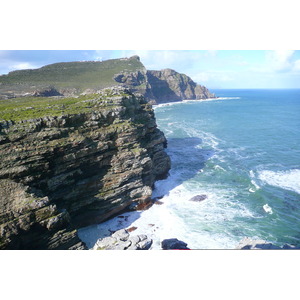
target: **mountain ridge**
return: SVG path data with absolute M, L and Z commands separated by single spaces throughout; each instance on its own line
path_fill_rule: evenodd
M 137 55 L 127 58 L 113 59 L 102 61 L 65 62 L 50 64 L 37 69 L 17 70 L 0 76 L 0 99 L 6 99 L 25 96 L 76 96 L 83 94 L 95 93 L 104 88 L 118 85 L 139 93 L 143 95 L 148 101 L 154 104 L 162 103 L 168 101 L 180 101 L 186 99 L 204 99 L 216 97 L 207 88 L 195 83 L 191 78 L 184 74 L 179 73 L 171 69 L 164 69 L 159 71 L 151 70 L 147 70 L 141 62 L 139 57 Z

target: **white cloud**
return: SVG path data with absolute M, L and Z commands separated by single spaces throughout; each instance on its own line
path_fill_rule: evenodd
M 165 68 L 171 68 L 176 70 L 179 72 L 185 72 L 186 69 L 201 63 L 201 61 L 205 60 L 209 57 L 217 57 L 217 51 L 213 50 L 202 51 L 184 50 L 138 50 L 134 51 L 130 50 L 125 50 L 121 52 L 122 57 L 128 57 L 134 55 L 140 56 L 142 62 L 147 69 L 155 69 L 157 70 Z
M 200 72 L 193 75 L 192 76 L 193 81 L 194 81 L 200 84 L 205 83 L 225 82 L 229 82 L 234 81 L 234 74 L 231 72 L 220 72 L 214 71 L 216 72 Z
M 268 62 L 271 69 L 271 70 L 281 72 L 285 72 L 290 70 L 293 68 L 293 64 L 292 57 L 295 51 L 293 50 L 273 50 L 275 51 L 271 51 L 267 52 L 267 62 Z
M 17 70 L 28 69 L 32 69 L 40 67 L 42 67 L 28 62 L 23 62 L 13 61 L 10 59 L 1 59 L 1 56 L 0 59 L 0 75 L 5 74 L 6 74 L 11 71 Z
M 30 63 L 26 62 L 21 62 L 16 64 L 15 64 L 10 67 L 8 67 L 12 70 L 16 70 L 31 69 L 37 68 L 38 67 Z
M 293 71 L 297 71 L 295 72 L 300 71 L 300 60 L 297 60 L 294 62 Z

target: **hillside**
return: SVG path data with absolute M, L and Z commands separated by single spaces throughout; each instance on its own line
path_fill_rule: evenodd
M 159 103 L 169 101 L 179 101 L 185 99 L 204 99 L 214 97 L 206 88 L 193 82 L 188 76 L 169 69 L 158 71 L 147 71 L 137 55 L 129 58 L 113 59 L 101 62 L 93 61 L 58 63 L 45 66 L 41 68 L 15 71 L 8 73 L 10 74 L 0 76 L 0 99 L 6 99 L 23 96 L 32 96 L 36 97 L 45 96 L 77 96 L 81 94 L 86 94 L 95 93 L 104 88 L 118 85 L 128 88 L 133 92 L 137 92 L 143 95 L 149 101 L 153 103 Z
M 114 75 L 122 71 L 132 72 L 139 70 L 145 70 L 143 64 L 135 56 L 127 59 L 114 59 L 101 62 L 95 61 L 73 62 L 51 64 L 38 69 L 21 70 L 10 72 L 9 74 L 0 76 L 0 95 L 14 96 L 18 96 L 26 93 L 30 93 L 51 87 L 53 87 L 62 94 L 79 94 L 88 89 L 100 89 L 116 85 L 116 81 L 113 79 Z

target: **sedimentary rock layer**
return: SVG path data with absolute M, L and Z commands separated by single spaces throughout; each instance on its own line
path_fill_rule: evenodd
M 146 202 L 151 198 L 153 183 L 157 180 L 166 176 L 170 168 L 170 160 L 165 152 L 166 140 L 162 132 L 157 128 L 152 107 L 143 97 L 135 96 L 123 87 L 104 90 L 98 94 L 92 94 L 84 101 L 87 106 L 84 112 L 73 114 L 61 114 L 57 116 L 48 116 L 36 119 L 17 121 L 0 121 L 0 249 L 82 249 L 86 246 L 78 239 L 76 228 L 101 222 L 132 204 Z

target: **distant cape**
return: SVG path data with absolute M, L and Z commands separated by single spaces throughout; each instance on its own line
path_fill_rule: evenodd
M 207 88 L 194 82 L 191 78 L 184 74 L 179 73 L 171 69 L 164 69 L 159 71 L 151 70 L 147 70 L 141 62 L 137 55 L 127 58 L 113 59 L 100 62 L 96 61 L 71 62 L 51 64 L 37 69 L 19 70 L 11 72 L 9 74 L 0 76 L 0 99 L 5 99 L 26 96 L 44 97 L 53 96 L 72 96 L 95 93 L 104 88 L 115 86 L 122 86 L 142 95 L 153 104 L 185 100 L 198 100 L 216 97 Z

